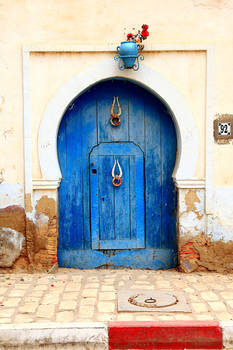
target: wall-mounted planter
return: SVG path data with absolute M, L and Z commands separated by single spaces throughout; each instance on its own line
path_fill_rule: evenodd
M 136 41 L 123 41 L 120 46 L 117 47 L 117 52 L 118 50 L 119 54 L 115 55 L 114 60 L 118 61 L 118 65 L 120 70 L 128 69 L 132 69 L 136 71 L 139 69 L 139 57 L 141 59 L 140 60 L 144 60 L 144 56 L 140 53 L 138 53 L 140 46 L 141 45 L 136 44 Z

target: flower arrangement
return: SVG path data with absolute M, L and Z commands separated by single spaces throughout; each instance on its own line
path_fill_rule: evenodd
M 147 38 L 149 35 L 148 28 L 150 27 L 146 24 L 143 24 L 141 28 L 143 29 L 138 31 L 136 34 L 132 34 L 132 33 L 127 34 L 127 41 L 132 41 L 132 40 L 136 41 L 136 43 L 140 45 L 139 50 L 143 50 L 144 46 L 144 45 L 141 44 L 143 40 L 147 39 Z
M 139 60 L 144 60 L 144 56 L 143 55 L 140 51 L 142 51 L 144 47 L 145 46 L 141 43 L 149 36 L 148 28 L 150 27 L 146 24 L 144 24 L 140 27 L 143 29 L 137 31 L 136 35 L 131 33 L 127 34 L 127 41 L 123 41 L 122 40 L 121 45 L 117 46 L 117 52 L 118 52 L 114 57 L 115 60 L 118 61 L 118 66 L 120 70 L 131 69 L 135 70 L 136 72 L 139 68 Z M 135 30 L 135 28 L 131 29 Z

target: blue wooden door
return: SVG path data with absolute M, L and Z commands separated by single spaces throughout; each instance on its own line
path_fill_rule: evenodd
M 58 155 L 63 178 L 59 190 L 59 234 L 58 257 L 59 265 L 66 267 L 88 268 L 103 267 L 160 268 L 170 268 L 176 266 L 177 249 L 176 234 L 176 194 L 172 178 L 172 174 L 176 157 L 176 135 L 174 125 L 169 111 L 161 101 L 145 89 L 125 80 L 113 79 L 95 85 L 72 102 L 68 107 L 61 122 L 58 134 Z M 118 96 L 122 111 L 120 125 L 114 127 L 110 122 L 110 110 L 114 96 Z M 112 169 L 116 159 L 122 170 L 122 183 L 118 188 L 112 185 Z
M 133 143 L 114 142 L 116 143 L 101 143 L 93 149 L 90 155 L 90 172 L 91 212 L 91 229 L 92 249 L 120 249 L 145 248 L 144 196 L 144 159 L 142 150 Z M 122 170 L 122 182 L 120 186 L 114 186 L 112 182 L 112 170 L 117 161 Z

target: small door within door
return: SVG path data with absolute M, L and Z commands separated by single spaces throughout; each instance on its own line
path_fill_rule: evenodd
M 92 249 L 98 250 L 103 249 L 122 249 L 145 248 L 145 242 L 144 198 L 144 156 L 142 151 L 139 146 L 131 142 L 114 142 L 110 143 L 102 143 L 94 147 L 90 154 L 90 171 L 91 217 L 91 229 Z M 114 173 L 115 174 L 117 179 L 113 180 Z M 120 179 L 117 178 L 121 174 Z

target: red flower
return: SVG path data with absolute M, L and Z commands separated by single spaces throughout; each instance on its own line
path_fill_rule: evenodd
M 130 40 L 134 38 L 132 37 L 134 37 L 132 33 L 128 33 L 130 34 L 127 34 L 127 40 Z
M 147 30 L 143 30 L 141 33 L 141 35 L 143 38 L 147 38 L 149 36 L 149 32 Z
M 145 31 L 150 27 L 148 25 L 144 24 L 142 26 L 143 31 Z

